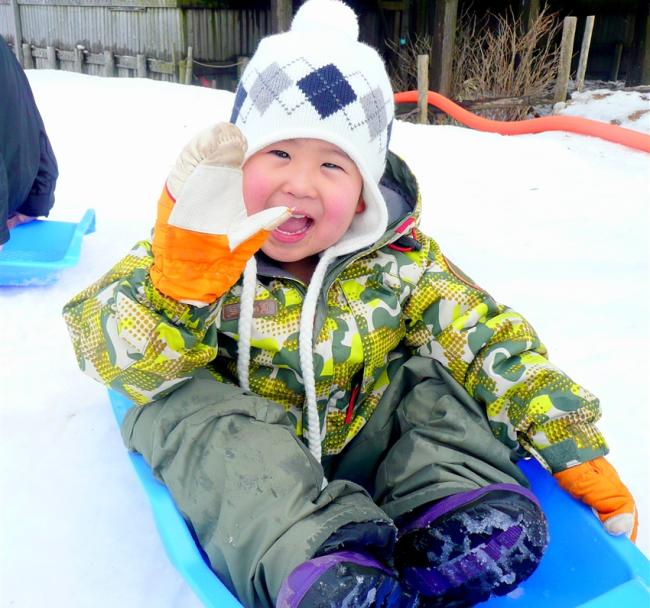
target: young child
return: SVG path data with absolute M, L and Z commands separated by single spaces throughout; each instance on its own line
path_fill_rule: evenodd
M 359 42 L 355 13 L 337 0 L 307 0 L 297 12 L 291 31 L 264 39 L 248 65 L 237 90 L 231 121 L 199 134 L 183 151 L 161 194 L 152 243 L 140 243 L 106 275 L 67 304 L 64 311 L 81 369 L 135 401 L 121 428 L 126 446 L 141 453 L 167 487 L 192 527 L 215 572 L 247 607 L 467 606 L 510 591 L 534 571 L 548 543 L 546 520 L 515 461 L 527 453 L 535 457 L 575 496 L 591 505 L 611 534 L 636 534 L 635 502 L 605 458 L 606 444 L 593 422 L 599 417 L 598 401 L 545 359 L 545 350 L 531 327 L 517 312 L 497 303 L 444 257 L 436 243 L 417 229 L 420 201 L 415 177 L 388 148 L 393 121 L 392 91 L 382 61 L 374 50 Z

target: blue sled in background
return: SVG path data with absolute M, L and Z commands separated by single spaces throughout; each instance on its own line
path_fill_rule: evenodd
M 89 208 L 78 223 L 43 220 L 36 220 L 18 226 L 11 230 L 10 238 L 0 253 L 0 286 L 10 286 L 49 285 L 57 281 L 62 270 L 76 265 L 79 261 L 83 236 L 95 231 L 95 211 Z
M 587 608 L 648 608 L 650 604 L 650 562 L 633 543 L 624 537 L 613 537 L 606 533 L 598 520 L 586 506 L 576 501 L 559 488 L 555 480 L 534 461 L 526 460 L 520 465 L 542 505 L 549 521 L 551 540 L 550 545 L 539 567 L 531 577 L 507 596 L 492 599 L 480 605 L 492 608 L 572 608 L 580 606 Z M 240 604 L 209 567 L 190 530 L 183 517 L 177 509 L 166 487 L 153 477 L 150 467 L 139 454 L 129 453 L 130 459 L 149 498 L 158 530 L 169 558 L 205 606 L 209 608 L 242 608 Z M 119 425 L 132 403 L 120 394 L 108 390 L 114 414 Z

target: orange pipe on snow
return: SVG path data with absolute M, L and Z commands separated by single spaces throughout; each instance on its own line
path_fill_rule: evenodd
M 518 121 L 497 121 L 484 118 L 472 113 L 440 94 L 429 90 L 427 97 L 428 104 L 433 105 L 464 125 L 477 130 L 508 135 L 532 134 L 547 131 L 564 131 L 593 136 L 639 150 L 650 153 L 650 136 L 633 130 L 585 118 L 568 116 L 550 116 Z M 407 91 L 394 94 L 394 103 L 418 103 L 418 91 Z

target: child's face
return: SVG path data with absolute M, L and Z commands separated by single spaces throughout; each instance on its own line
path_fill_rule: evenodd
M 361 197 L 363 180 L 354 162 L 338 147 L 322 140 L 301 138 L 281 141 L 266 147 L 253 155 L 243 166 L 243 189 L 245 204 L 249 215 L 278 205 L 293 208 L 293 217 L 272 232 L 263 249 L 268 256 L 280 262 L 295 262 L 317 254 L 334 244 L 345 234 L 356 214 L 363 212 L 365 206 Z

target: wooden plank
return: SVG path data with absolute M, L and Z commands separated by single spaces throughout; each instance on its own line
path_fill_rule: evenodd
M 20 11 L 17 0 L 11 0 L 12 16 L 14 28 L 14 43 L 13 48 L 17 59 L 20 64 L 23 65 L 22 52 L 22 44 L 23 38 L 22 25 Z
M 576 88 L 580 93 L 584 87 L 584 83 L 588 60 L 589 51 L 590 47 L 595 18 L 593 15 L 586 18 L 586 19 L 581 48 L 578 68 L 576 78 Z
M 72 63 L 76 61 L 76 48 L 74 51 L 57 49 L 56 51 L 56 55 L 59 61 L 68 62 Z
M 115 74 L 115 58 L 113 52 L 110 50 L 104 50 L 104 68 L 103 75 L 106 77 L 113 77 Z
M 402 11 L 406 10 L 406 6 L 407 2 L 404 0 L 382 0 L 381 5 L 384 10 L 395 11 Z
M 83 73 L 83 64 L 84 58 L 83 47 L 77 46 L 74 51 L 74 71 L 78 73 Z
M 571 64 L 577 19 L 576 17 L 564 17 L 559 66 L 554 95 L 554 103 L 563 102 L 567 99 L 568 85 L 570 74 Z
M 650 7 L 647 0 L 638 0 L 634 16 L 634 24 L 632 40 L 626 72 L 626 85 L 631 86 L 642 84 L 650 84 Z
M 427 95 L 429 88 L 429 56 L 425 54 L 417 56 L 417 73 L 418 93 L 419 123 L 424 124 L 428 124 L 428 106 Z
M 530 30 L 533 22 L 538 18 L 540 10 L 540 0 L 522 0 L 522 5 L 520 13 L 522 21 L 527 30 Z
M 175 75 L 176 65 L 172 62 L 156 59 L 149 59 L 143 55 L 136 57 L 125 55 L 114 56 L 113 51 L 105 51 L 101 53 L 87 53 L 82 49 L 77 49 L 73 51 L 57 50 L 52 47 L 45 49 L 37 47 L 31 48 L 29 44 L 23 44 L 30 48 L 31 56 L 36 59 L 55 60 L 78 63 L 78 54 L 83 54 L 83 62 L 92 65 L 104 66 L 104 76 L 115 76 L 115 67 L 133 70 L 143 69 L 138 66 L 138 57 L 142 57 L 141 61 L 146 61 L 148 72 L 155 72 L 159 74 L 168 74 Z M 49 69 L 53 69 L 50 63 Z
M 612 65 L 610 71 L 610 80 L 614 81 L 618 80 L 620 68 L 623 49 L 623 43 L 618 41 L 615 45 Z
M 146 58 L 144 54 L 136 54 L 136 74 L 138 78 L 147 78 L 147 65 Z
M 152 72 L 163 74 L 167 74 L 175 76 L 176 72 L 175 62 L 166 62 L 166 61 L 148 58 L 147 60 L 148 70 Z
M 46 51 L 47 65 L 48 69 L 57 69 L 57 60 L 56 49 L 52 46 L 48 46 Z
M 432 71 L 435 76 L 434 81 L 434 86 L 437 91 L 448 97 L 452 94 L 453 59 L 458 9 L 458 0 L 438 0 L 436 4 L 434 32 L 435 49 L 434 58 L 435 65 L 432 65 Z
M 89 52 L 85 54 L 85 63 L 89 65 L 96 65 L 105 66 L 105 60 L 104 53 L 93 53 Z
M 548 104 L 553 102 L 553 96 L 545 95 L 547 96 L 533 96 L 511 97 L 470 100 L 459 101 L 453 100 L 460 106 L 469 110 L 480 110 L 499 109 L 515 107 L 521 107 Z M 428 110 L 431 113 L 445 113 L 442 111 L 431 105 Z M 418 114 L 421 109 L 417 108 Z
M 189 46 L 187 52 L 187 57 L 185 67 L 184 82 L 187 86 L 192 84 L 193 64 L 193 50 L 192 46 Z
M 287 31 L 289 29 L 293 13 L 292 8 L 292 0 L 271 0 L 271 21 L 272 33 L 278 33 Z
M 250 58 L 245 56 L 239 56 L 238 58 L 237 73 L 237 80 L 239 81 L 250 60 Z
M 177 0 L 77 0 L 19 0 L 20 5 L 39 6 L 60 6 L 106 8 L 116 10 L 145 10 L 148 8 L 176 8 L 184 2 Z
M 474 110 L 480 110 L 497 109 L 515 107 L 521 107 L 546 104 L 550 104 L 553 100 L 553 96 L 538 96 L 534 97 L 528 96 L 523 97 L 499 98 L 498 99 L 482 100 L 464 101 L 459 103 L 463 108 Z
M 135 70 L 136 68 L 136 59 L 134 56 L 122 55 L 115 55 L 115 67 L 119 69 L 120 68 Z
M 22 64 L 24 69 L 34 69 L 34 63 L 32 54 L 31 47 L 28 43 L 22 43 L 22 53 L 23 59 Z
M 645 85 L 650 85 L 650 16 L 646 17 L 645 32 L 645 37 L 643 42 L 640 69 L 641 69 L 640 84 Z

